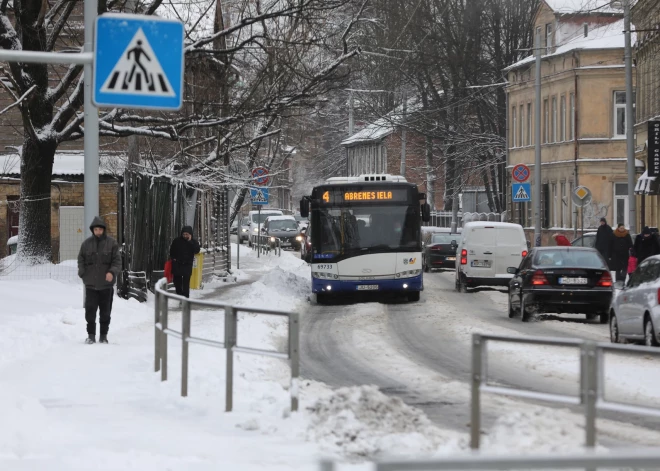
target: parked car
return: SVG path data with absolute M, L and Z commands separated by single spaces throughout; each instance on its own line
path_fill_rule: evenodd
M 300 233 L 297 222 L 293 216 L 269 216 L 265 221 L 262 230 L 262 234 L 268 236 L 268 243 L 271 248 L 276 247 L 279 239 L 280 248 L 300 250 L 303 238 Z
M 587 232 L 573 240 L 571 243 L 572 246 L 589 247 L 593 248 L 595 246 L 596 232 Z
M 241 234 L 239 238 L 239 243 L 241 243 L 248 240 L 249 230 L 248 218 L 244 217 L 241 221 Z M 239 221 L 237 217 L 232 224 L 230 228 L 230 234 L 237 234 L 238 230 L 238 223 Z
M 644 260 L 630 276 L 624 287 L 622 283 L 617 283 L 617 287 L 622 289 L 613 300 L 610 312 L 610 338 L 612 343 L 642 342 L 647 346 L 660 346 L 660 256 L 653 256 Z
M 451 233 L 450 230 L 426 233 L 423 235 L 423 243 L 422 264 L 425 272 L 429 272 L 434 269 L 441 268 L 455 268 L 456 255 L 456 251 L 461 235 L 457 233 Z
M 509 272 L 514 275 L 509 284 L 508 309 L 510 318 L 520 315 L 523 322 L 528 321 L 532 313 L 553 313 L 586 314 L 587 319 L 599 318 L 601 324 L 607 323 L 613 294 L 613 281 L 605 260 L 596 249 L 585 247 L 553 247 L 534 247 L 518 267 L 510 267 Z
M 309 224 L 309 219 L 298 214 L 294 216 L 296 221 L 297 221 L 300 230 L 307 228 Z
M 479 286 L 507 286 L 513 275 L 507 271 L 508 267 L 517 267 L 528 252 L 527 242 L 521 225 L 509 223 L 480 221 L 466 223 L 462 230 L 461 237 L 458 242 L 457 256 L 460 260 L 456 265 L 455 278 L 456 290 L 465 293 L 467 289 Z
M 305 229 L 301 230 L 301 236 L 303 239 L 301 243 L 301 259 L 308 263 L 312 263 L 312 251 L 311 236 L 312 238 L 311 230 L 311 226 L 307 226 Z
M 258 234 L 258 230 L 259 224 L 263 224 L 269 216 L 282 216 L 283 214 L 282 210 L 266 209 L 262 209 L 260 212 L 256 210 L 249 211 L 247 216 L 248 222 L 247 226 L 248 232 L 248 243 L 251 248 L 253 244 L 256 244 L 256 237 Z

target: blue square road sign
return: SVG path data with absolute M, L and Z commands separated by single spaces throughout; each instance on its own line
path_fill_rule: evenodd
M 250 193 L 251 201 L 253 205 L 264 205 L 268 204 L 269 200 L 269 192 L 267 187 L 260 187 L 256 188 L 250 188 Z
M 95 36 L 93 103 L 100 107 L 144 108 L 151 109 L 176 110 L 181 109 L 183 94 L 184 53 L 184 28 L 181 21 L 144 15 L 114 14 L 104 14 L 97 18 Z
M 512 183 L 512 202 L 527 202 L 531 201 L 531 183 Z

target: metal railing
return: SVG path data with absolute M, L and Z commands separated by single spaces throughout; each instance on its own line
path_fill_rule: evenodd
M 604 352 L 617 352 L 636 355 L 652 355 L 660 357 L 660 349 L 644 347 L 634 347 L 575 339 L 561 339 L 537 337 L 516 337 L 474 334 L 472 344 L 471 449 L 478 449 L 480 445 L 481 423 L 481 392 L 487 392 L 502 395 L 559 403 L 584 406 L 586 446 L 592 449 L 596 444 L 596 419 L 599 411 L 606 411 L 660 417 L 660 409 L 610 401 L 605 398 Z M 499 342 L 566 347 L 575 347 L 580 349 L 580 392 L 578 396 L 544 393 L 528 390 L 488 385 L 488 367 L 487 346 L 488 342 Z
M 277 237 L 264 235 L 259 235 L 255 236 L 256 242 L 252 242 L 252 249 L 258 251 L 263 254 L 270 254 L 271 249 L 275 255 L 281 256 L 282 249 L 281 246 L 281 239 Z M 271 245 L 272 239 L 275 239 L 275 244 L 272 248 Z
M 154 292 L 155 296 L 155 355 L 154 364 L 155 372 L 161 371 L 161 381 L 167 381 L 168 365 L 168 335 L 182 340 L 181 397 L 188 396 L 188 369 L 189 359 L 188 348 L 191 343 L 226 349 L 226 411 L 231 411 L 233 407 L 233 385 L 234 353 L 242 353 L 266 356 L 288 360 L 291 368 L 291 377 L 290 390 L 292 411 L 298 411 L 299 353 L 299 313 L 255 308 L 239 307 L 211 301 L 189 299 L 167 291 L 167 280 L 163 278 L 157 282 Z M 288 317 L 288 344 L 287 353 L 239 346 L 237 336 L 238 312 L 248 312 L 258 314 Z M 194 306 L 224 309 L 224 342 L 191 336 L 191 311 Z M 168 304 L 169 299 L 182 302 L 182 323 L 181 332 L 169 328 Z
M 451 470 L 497 470 L 532 469 L 578 469 L 615 468 L 634 469 L 647 468 L 658 469 L 660 465 L 660 447 L 651 449 L 631 450 L 608 452 L 597 452 L 588 450 L 582 453 L 559 455 L 555 454 L 549 455 L 485 455 L 474 453 L 464 456 L 447 457 L 435 460 L 391 461 L 375 463 L 373 467 L 374 471 L 428 471 Z M 320 471 L 335 471 L 336 467 L 334 461 L 324 460 L 320 464 Z

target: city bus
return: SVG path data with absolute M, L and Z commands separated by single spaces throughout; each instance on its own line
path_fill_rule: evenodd
M 335 295 L 370 292 L 397 293 L 407 296 L 409 301 L 418 301 L 423 287 L 421 231 L 421 222 L 430 220 L 430 210 L 425 194 L 418 191 L 417 185 L 406 181 L 403 176 L 381 175 L 362 175 L 358 177 L 336 177 L 328 179 L 324 184 L 314 187 L 310 196 L 304 197 L 300 204 L 301 216 L 310 218 L 307 236 L 311 241 L 310 261 L 312 276 L 312 290 L 316 295 L 318 303 L 322 304 Z

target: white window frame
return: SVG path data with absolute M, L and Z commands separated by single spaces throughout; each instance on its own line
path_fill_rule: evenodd
M 559 141 L 562 142 L 566 141 L 566 98 L 564 94 L 560 98 L 560 104 L 559 127 Z
M 575 96 L 572 91 L 569 96 L 569 140 L 574 140 L 575 138 Z
M 511 143 L 511 147 L 514 148 L 516 147 L 517 127 L 517 118 L 516 114 L 517 108 L 515 105 L 512 108 L 512 116 Z
M 549 23 L 545 25 L 545 32 L 546 50 L 546 54 L 551 54 L 552 52 L 552 45 L 553 39 L 552 41 L 553 33 L 553 27 L 552 23 Z
M 625 101 L 626 93 L 625 91 L 613 91 L 613 137 L 626 137 L 626 121 L 628 117 L 626 115 L 626 105 Z M 618 133 L 618 110 L 622 110 L 624 118 L 624 126 L 623 133 Z M 623 95 L 624 99 L 624 104 L 617 103 L 617 94 Z
M 524 131 L 524 106 L 522 103 L 519 108 L 519 145 L 520 147 L 524 147 L 525 143 L 524 136 L 525 138 Z
M 551 133 L 552 143 L 556 143 L 558 141 L 557 136 L 557 127 L 558 122 L 557 117 L 557 100 L 556 96 L 553 96 L 551 102 L 552 121 L 551 124 Z
M 557 183 L 551 183 L 552 208 L 552 218 L 551 227 L 559 227 L 558 221 L 559 219 L 558 204 Z
M 626 194 L 617 195 L 617 185 L 626 185 L 626 188 L 628 183 L 620 182 L 615 182 L 613 185 L 613 218 L 612 225 L 615 226 L 620 222 L 623 222 L 626 227 L 629 227 L 629 202 L 627 192 L 627 188 L 625 192 L 621 191 L 621 192 Z M 618 212 L 618 204 L 617 204 L 619 200 L 624 200 L 624 214 L 622 219 Z
M 543 144 L 549 143 L 549 101 L 547 98 L 543 100 L 543 113 L 544 117 L 543 138 Z
M 530 101 L 527 105 L 527 117 L 526 115 L 527 123 L 527 130 L 526 128 L 527 136 L 527 145 L 531 146 L 532 144 L 532 105 Z
M 567 204 L 564 203 L 567 201 L 566 196 L 566 182 L 562 181 L 560 184 L 560 203 L 561 207 L 560 212 L 560 227 L 565 228 L 568 221 L 566 215 Z

